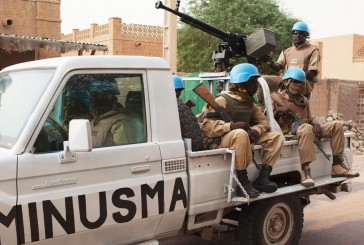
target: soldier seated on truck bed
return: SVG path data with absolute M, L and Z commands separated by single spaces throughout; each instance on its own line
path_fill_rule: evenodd
M 321 125 L 318 123 L 313 122 L 313 118 L 311 117 L 308 99 L 303 94 L 306 77 L 304 71 L 299 68 L 294 67 L 288 69 L 285 73 L 280 84 L 278 91 L 271 94 L 274 110 L 274 115 L 284 134 L 288 136 L 291 132 L 298 141 L 300 158 L 302 166 L 301 177 L 301 184 L 306 187 L 314 186 L 314 182 L 310 175 L 310 168 L 309 164 L 316 159 L 316 154 L 314 141 L 322 139 L 320 137 L 330 138 L 330 143 L 333 155 L 332 177 L 358 177 L 360 174 L 352 171 L 344 164 L 345 155 L 344 154 L 344 135 L 343 126 L 339 121 L 327 122 Z M 293 117 L 297 117 L 300 122 L 296 121 L 298 128 L 293 125 Z
M 181 132 L 183 138 L 188 138 L 192 140 L 191 145 L 193 151 L 203 150 L 203 135 L 200 129 L 197 119 L 190 108 L 196 105 L 192 101 L 188 100 L 187 102 L 183 102 L 180 98 L 181 93 L 184 89 L 184 84 L 182 78 L 176 75 L 173 75 L 172 78 L 174 85 L 177 101 L 180 122 Z
M 255 104 L 252 96 L 256 93 L 258 85 L 257 79 L 261 76 L 256 67 L 250 64 L 240 64 L 231 69 L 230 78 L 231 87 L 230 91 L 222 91 L 220 95 L 215 100 L 217 104 L 225 109 L 232 119 L 232 122 L 226 122 L 217 115 L 212 107 L 207 106 L 206 111 L 206 115 L 201 128 L 204 133 L 209 139 L 206 148 L 226 147 L 236 150 L 236 173 L 238 179 L 250 197 L 254 197 L 259 196 L 259 192 L 264 192 L 271 193 L 277 191 L 277 184 L 268 180 L 273 166 L 278 158 L 283 145 L 284 138 L 282 134 L 278 132 L 269 132 L 269 125 L 266 117 Z M 251 184 L 248 178 L 246 169 L 252 161 L 252 144 L 259 144 L 263 145 L 263 164 L 260 165 L 260 172 L 258 178 Z M 236 195 L 242 197 L 246 196 L 241 189 L 237 188 Z

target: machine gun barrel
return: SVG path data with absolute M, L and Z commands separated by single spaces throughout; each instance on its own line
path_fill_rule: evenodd
M 173 9 L 170 8 L 164 5 L 161 1 L 157 1 L 154 6 L 158 9 L 161 8 L 170 12 L 178 16 L 179 16 L 181 21 L 198 29 L 209 34 L 221 39 L 221 40 L 228 41 L 233 35 L 234 34 L 227 33 L 220 30 L 203 22 L 196 19 L 190 16 Z
M 275 37 L 274 33 L 264 29 L 259 30 L 248 36 L 242 34 L 236 33 L 225 32 L 183 13 L 178 11 L 179 1 L 175 10 L 163 5 L 162 1 L 158 1 L 154 4 L 157 9 L 161 8 L 174 14 L 180 17 L 181 21 L 204 32 L 216 37 L 220 39 L 221 41 L 218 46 L 218 52 L 214 50 L 212 57 L 214 66 L 216 72 L 225 71 L 229 71 L 232 67 L 229 60 L 233 57 L 246 57 L 249 63 L 255 64 L 259 64 L 262 57 L 266 56 L 269 52 L 274 50 L 276 45 Z

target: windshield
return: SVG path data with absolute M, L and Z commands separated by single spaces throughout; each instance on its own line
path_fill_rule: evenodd
M 30 71 L 22 71 L 12 72 L 0 75 L 0 147 L 11 148 L 17 140 L 25 125 L 36 106 L 49 83 L 54 73 L 54 70 L 34 70 Z

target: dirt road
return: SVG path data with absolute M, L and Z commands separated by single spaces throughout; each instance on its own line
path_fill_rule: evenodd
M 360 177 L 352 179 L 353 187 L 352 191 L 349 193 L 338 193 L 336 200 L 331 200 L 323 195 L 311 197 L 311 204 L 306 207 L 304 211 L 305 218 L 302 236 L 299 245 L 312 244 L 321 244 L 340 245 L 344 244 L 359 245 L 364 244 L 364 156 L 354 156 L 353 169 L 360 172 Z

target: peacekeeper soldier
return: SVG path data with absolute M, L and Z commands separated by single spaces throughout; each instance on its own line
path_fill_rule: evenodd
M 73 119 L 86 119 L 91 120 L 92 118 L 91 101 L 91 96 L 88 90 L 82 89 L 69 89 L 66 94 L 65 97 L 65 105 L 64 118 L 62 122 L 61 121 L 61 125 L 66 132 L 68 132 L 69 122 Z
M 175 91 L 176 95 L 176 97 L 178 100 L 183 90 L 185 89 L 183 81 L 181 77 L 176 75 L 172 75 L 173 80 L 174 84 Z
M 303 70 L 294 67 L 287 70 L 282 79 L 279 90 L 271 95 L 273 103 L 274 115 L 284 134 L 291 139 L 291 131 L 293 127 L 293 137 L 298 140 L 300 159 L 302 165 L 301 178 L 301 184 L 306 187 L 314 186 L 314 182 L 310 174 L 310 163 L 316 159 L 315 146 L 314 142 L 315 138 L 319 141 L 322 137 L 329 138 L 333 156 L 332 177 L 358 177 L 360 174 L 352 171 L 344 164 L 344 135 L 343 126 L 339 121 L 327 122 L 321 125 L 314 122 L 311 116 L 308 100 L 303 94 L 304 84 L 306 78 Z M 292 114 L 299 118 L 301 125 L 296 128 Z
M 277 132 L 269 132 L 269 125 L 266 117 L 255 104 L 252 96 L 256 93 L 258 85 L 257 79 L 261 76 L 256 67 L 250 64 L 239 64 L 232 69 L 230 75 L 230 91 L 222 91 L 220 95 L 214 99 L 219 106 L 223 107 L 231 117 L 233 122 L 226 122 L 217 116 L 213 108 L 209 106 L 206 107 L 206 115 L 201 128 L 207 138 L 217 143 L 216 145 L 206 144 L 206 148 L 224 147 L 236 150 L 236 166 L 235 166 L 237 177 L 249 196 L 254 197 L 259 196 L 259 192 L 264 192 L 271 193 L 277 191 L 277 184 L 269 180 L 272 167 L 278 158 L 283 145 L 284 138 L 282 134 Z M 252 184 L 248 178 L 246 169 L 252 161 L 252 145 L 259 144 L 263 145 L 263 163 L 260 167 L 259 177 Z M 237 188 L 236 195 L 240 197 L 245 196 L 241 189 Z
M 176 75 L 174 75 L 172 76 L 173 80 L 175 89 L 176 96 L 178 100 L 183 90 L 185 89 L 183 81 L 181 77 Z M 193 101 L 189 100 L 185 102 L 184 102 L 187 106 L 191 108 L 195 106 L 196 105 Z
M 196 105 L 190 100 L 184 103 L 179 97 L 181 92 L 184 88 L 184 86 L 182 78 L 176 75 L 171 76 L 173 79 L 177 101 L 180 123 L 182 138 L 188 138 L 192 140 L 191 145 L 193 151 L 203 150 L 203 135 L 200 129 L 200 127 L 197 119 L 190 108 Z
M 89 90 L 91 94 L 92 102 L 93 119 L 91 122 L 91 130 L 93 147 L 100 147 L 136 143 L 139 141 L 137 135 L 138 125 L 135 118 L 128 114 L 126 112 L 125 108 L 119 103 L 116 96 L 120 95 L 120 91 L 116 81 L 111 77 L 106 79 L 102 77 L 99 79 L 95 79 L 90 83 Z
M 320 60 L 320 56 L 319 51 L 316 46 L 307 41 L 307 38 L 309 38 L 309 29 L 307 24 L 303 22 L 298 22 L 293 25 L 291 32 L 293 40 L 292 46 L 281 52 L 281 53 L 278 59 L 275 63 L 270 59 L 266 62 L 269 67 L 276 72 L 283 70 L 284 74 L 290 67 L 297 67 L 302 69 L 305 73 L 306 77 L 306 81 L 304 85 L 303 95 L 309 99 L 315 83 L 317 82 L 317 76 L 319 72 L 318 68 Z M 271 82 L 269 78 L 266 79 L 268 83 L 274 83 L 279 84 L 281 77 L 277 77 L 278 81 L 274 80 Z M 270 84 L 270 88 L 275 86 Z

